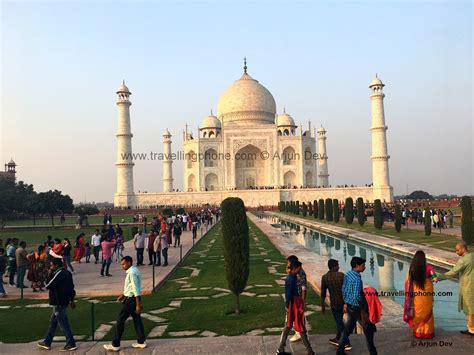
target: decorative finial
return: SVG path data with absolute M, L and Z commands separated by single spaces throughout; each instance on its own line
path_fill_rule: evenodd
M 286 108 L 284 106 L 283 111 L 285 115 L 286 112 Z
M 375 77 L 376 75 L 376 78 L 378 78 L 378 74 L 376 73 Z
M 246 57 L 244 57 L 244 74 L 247 74 L 247 64 Z
M 123 85 L 125 85 L 125 82 L 123 78 Z
M 210 111 L 211 115 L 213 115 L 213 112 L 212 107 Z

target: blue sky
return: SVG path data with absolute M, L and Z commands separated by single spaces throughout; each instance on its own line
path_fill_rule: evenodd
M 18 164 L 18 178 L 34 184 L 38 191 L 58 187 L 78 201 L 111 201 L 115 190 L 116 122 L 115 91 L 123 78 L 133 93 L 131 112 L 134 152 L 162 151 L 162 133 L 167 127 L 173 135 L 173 150 L 181 149 L 183 124 L 188 123 L 194 131 L 211 109 L 216 109 L 219 96 L 242 73 L 242 57 L 248 57 L 249 73 L 273 93 L 280 113 L 284 106 L 297 122 L 323 124 L 327 131 L 330 184 L 363 184 L 371 182 L 370 133 L 371 116 L 368 85 L 376 72 L 386 85 L 385 109 L 392 184 L 397 195 L 420 188 L 433 193 L 473 194 L 472 109 L 472 3 L 465 1 L 431 2 L 224 2 L 5 2 L 1 2 L 1 131 L 0 158 L 2 163 L 13 157 Z M 135 191 L 162 191 L 161 162 L 137 162 L 135 169 Z M 182 162 L 174 162 L 175 186 L 182 187 Z

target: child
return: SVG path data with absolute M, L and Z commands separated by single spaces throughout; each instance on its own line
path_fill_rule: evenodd
M 90 263 L 91 249 L 90 245 L 91 244 L 87 243 L 85 245 L 85 253 L 86 263 Z
M 116 262 L 119 262 L 123 256 L 124 244 L 124 239 L 122 234 L 118 234 L 116 240 Z
M 4 248 L 0 248 L 0 297 L 5 298 L 7 295 L 3 285 L 3 274 L 5 273 L 7 264 L 7 259 L 5 255 L 5 250 Z
M 285 282 L 285 305 L 286 313 L 285 326 L 282 332 L 279 346 L 276 354 L 285 355 L 291 354 L 283 350 L 285 349 L 286 341 L 292 327 L 294 327 L 295 331 L 299 332 L 304 345 L 308 354 L 314 354 L 306 332 L 304 310 L 304 305 L 302 297 L 299 294 L 297 283 L 297 275 L 301 269 L 301 262 L 292 259 L 288 268 L 287 269 L 288 275 Z

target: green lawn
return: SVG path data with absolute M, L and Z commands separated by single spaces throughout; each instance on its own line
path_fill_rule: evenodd
M 59 229 L 47 228 L 49 229 L 35 230 L 24 230 L 12 231 L 6 230 L 0 231 L 0 239 L 2 239 L 4 245 L 8 237 L 9 238 L 17 238 L 21 241 L 24 240 L 27 244 L 27 250 L 30 251 L 34 250 L 38 245 L 43 243 L 47 240 L 47 236 L 51 235 L 53 239 L 58 238 L 62 239 L 68 237 L 73 245 L 76 237 L 81 233 L 85 233 L 86 237 L 86 242 L 90 242 L 90 236 L 95 233 L 95 228 L 83 228 L 78 230 L 74 229 Z M 125 239 L 126 240 L 132 239 L 131 232 L 131 227 L 123 227 Z
M 283 274 L 285 259 L 262 233 L 250 222 L 250 273 L 247 285 L 254 286 L 246 291 L 261 295 L 268 295 L 264 298 L 241 296 L 242 315 L 230 314 L 234 306 L 234 296 L 230 294 L 217 298 L 211 297 L 223 292 L 213 288 L 228 288 L 224 272 L 223 252 L 220 223 L 215 227 L 198 243 L 193 251 L 155 294 L 143 297 L 144 313 L 168 306 L 170 302 L 180 297 L 210 297 L 206 299 L 182 300 L 181 307 L 157 315 L 166 319 L 168 326 L 162 337 L 170 337 L 169 332 L 189 330 L 210 331 L 220 335 L 232 336 L 244 334 L 252 330 L 282 327 L 284 320 L 284 303 L 281 295 L 285 289 L 275 282 L 285 276 L 270 274 L 268 268 L 271 264 L 263 259 L 269 259 L 278 263 L 277 272 Z M 22 308 L 15 309 L 0 309 L 0 342 L 23 342 L 36 340 L 42 337 L 47 328 L 50 309 Z M 72 327 L 75 334 L 91 336 L 91 304 L 84 300 L 79 300 L 77 309 L 69 311 Z M 335 325 L 331 313 L 317 311 L 306 317 L 312 328 L 311 333 L 334 333 Z M 119 311 L 119 305 L 115 303 L 95 304 L 96 329 L 99 324 L 114 321 Z M 309 289 L 307 305 L 320 305 L 320 300 L 314 291 Z M 134 339 L 135 335 L 132 324 L 128 321 L 123 339 Z M 0 306 L 8 305 L 21 306 L 39 301 L 1 301 Z M 154 327 L 161 324 L 144 319 L 146 334 Z M 185 278 L 191 288 L 198 288 L 194 291 L 182 291 L 181 278 Z M 200 269 L 199 275 L 190 277 L 192 270 L 183 267 L 191 267 Z M 28 332 L 18 332 L 17 329 L 28 325 Z M 103 340 L 111 340 L 114 328 L 106 336 Z M 258 248 L 264 248 L 267 255 L 262 256 Z M 104 303 L 112 298 L 97 298 Z M 278 334 L 275 330 L 263 334 Z M 270 285 L 270 287 L 258 287 L 254 285 Z M 269 297 L 270 294 L 278 294 L 278 297 Z
M 439 249 L 453 252 L 455 249 L 455 245 L 459 242 L 459 238 L 453 236 L 441 234 L 433 228 L 431 236 L 426 236 L 423 231 L 420 231 L 411 229 L 407 229 L 403 225 L 400 233 L 396 232 L 395 228 L 390 226 L 383 226 L 381 230 L 376 229 L 373 224 L 367 223 L 360 227 L 356 217 L 352 225 L 348 225 L 343 217 L 338 223 L 323 221 L 312 216 L 303 217 L 302 214 L 296 215 L 284 212 L 278 212 L 284 215 L 306 219 L 310 221 L 327 224 L 374 234 L 386 237 L 393 238 L 403 241 L 419 244 L 432 247 Z
M 7 220 L 5 226 L 33 226 L 35 221 L 31 218 L 27 219 Z M 120 223 L 133 223 L 133 214 L 120 216 L 118 215 L 112 215 L 112 220 L 113 224 Z M 103 215 L 93 215 L 88 217 L 89 224 L 103 224 Z M 48 217 L 41 217 L 36 219 L 36 225 L 51 225 L 51 219 Z M 71 225 L 75 225 L 77 220 L 77 216 L 66 216 L 65 224 Z M 60 217 L 55 215 L 54 220 L 55 226 L 60 226 Z M 151 221 L 152 217 L 151 215 L 147 215 L 148 221 Z M 124 222 L 121 220 L 124 219 Z

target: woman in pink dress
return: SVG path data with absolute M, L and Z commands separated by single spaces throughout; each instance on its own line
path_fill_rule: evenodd
M 79 263 L 81 263 L 81 260 L 84 255 L 85 251 L 85 246 L 84 248 L 85 242 L 84 234 L 82 232 L 76 239 L 74 246 L 75 247 L 74 256 L 74 260 Z

